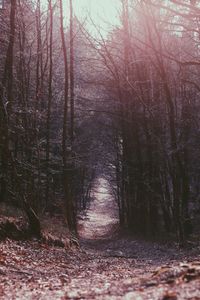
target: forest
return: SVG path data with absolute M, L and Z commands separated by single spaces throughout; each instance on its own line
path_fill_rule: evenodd
M 0 299 L 122 299 L 126 300 L 137 299 L 200 299 L 200 183 L 200 81 L 200 1 L 196 0 L 0 0 Z M 104 15 L 99 16 L 103 8 Z

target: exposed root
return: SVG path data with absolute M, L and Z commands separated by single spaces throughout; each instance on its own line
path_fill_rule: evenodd
M 69 248 L 70 244 L 70 240 L 68 239 L 66 239 L 58 238 L 48 233 L 48 234 L 44 232 L 43 231 L 41 241 L 46 244 L 50 246 L 54 246 L 64 248 Z

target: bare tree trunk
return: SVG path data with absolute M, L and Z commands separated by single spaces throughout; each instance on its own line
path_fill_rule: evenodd
M 64 169 L 66 170 L 67 168 L 67 149 L 66 145 L 67 141 L 67 125 L 68 105 L 68 92 L 69 88 L 68 79 L 68 67 L 67 50 L 65 38 L 64 26 L 63 23 L 63 2 L 64 1 L 60 0 L 60 27 L 62 43 L 63 56 L 64 62 L 65 79 L 64 88 L 64 109 L 63 124 L 62 143 L 62 153 Z
M 10 115 L 12 111 L 13 103 L 13 64 L 14 58 L 13 54 L 14 50 L 15 34 L 15 20 L 17 5 L 16 0 L 11 0 L 10 19 L 10 27 L 9 42 L 7 50 L 5 63 L 4 68 L 4 74 L 2 82 L 2 86 L 0 88 L 0 141 L 1 149 L 0 147 L 1 153 L 2 171 L 2 175 L 0 187 L 0 198 L 2 202 L 6 199 L 8 179 L 9 157 L 9 128 L 8 124 Z M 6 108 L 4 102 L 3 96 L 4 98 L 4 91 L 6 92 L 8 106 Z
M 52 89 L 53 69 L 53 15 L 52 0 L 49 0 L 49 5 L 50 23 L 50 27 L 49 54 L 49 74 L 48 93 L 48 99 L 47 118 L 47 127 L 46 146 L 46 161 L 47 173 L 46 192 L 46 206 L 48 201 L 49 196 L 50 174 L 49 170 L 50 156 L 50 130 L 51 114 L 52 94 Z
M 64 60 L 65 79 L 64 88 L 64 109 L 63 124 L 62 145 L 63 170 L 64 189 L 65 193 L 65 202 L 66 214 L 68 225 L 70 230 L 73 230 L 75 228 L 74 211 L 71 188 L 70 183 L 70 176 L 68 168 L 68 162 L 67 139 L 68 138 L 67 131 L 67 126 L 68 108 L 69 96 L 68 94 L 69 90 L 69 86 L 68 79 L 69 81 L 68 70 L 68 64 L 67 49 L 66 45 L 64 28 L 63 23 L 63 2 L 64 1 L 60 0 L 60 27 L 62 43 L 63 56 Z
M 10 27 L 9 42 L 7 50 L 5 65 L 4 70 L 4 76 L 2 84 L 3 84 L 4 87 L 6 84 L 7 98 L 8 104 L 7 109 L 9 114 L 10 114 L 12 110 L 13 94 L 13 66 L 14 56 L 13 56 L 15 37 L 15 24 L 16 14 L 17 4 L 16 0 L 11 0 L 10 19 Z
M 41 81 L 40 83 L 41 77 L 41 42 L 41 7 L 40 0 L 37 0 L 36 17 L 36 21 L 37 39 L 37 53 L 36 60 L 37 58 L 36 65 L 36 81 L 35 100 L 35 107 L 34 118 L 34 122 L 35 129 L 36 131 L 37 123 L 37 111 L 39 107 L 39 103 L 41 90 Z
M 72 0 L 68 0 L 70 1 L 70 106 L 71 110 L 70 131 L 71 144 L 73 144 L 74 136 L 74 31 L 73 12 L 73 7 Z

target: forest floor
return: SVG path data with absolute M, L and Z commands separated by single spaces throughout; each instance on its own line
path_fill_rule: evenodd
M 28 241 L 17 241 L 6 240 L 0 244 L 0 299 L 40 299 L 44 300 L 69 299 L 87 299 L 114 300 L 122 299 L 126 300 L 155 299 L 167 300 L 182 299 L 200 299 L 200 247 L 196 246 L 181 250 L 174 244 L 169 245 L 122 236 L 117 233 L 117 226 L 118 222 L 113 208 L 114 204 L 109 196 L 104 193 L 103 186 L 100 191 L 95 191 L 95 198 L 85 216 L 81 216 L 79 223 L 80 241 L 81 248 L 68 250 L 62 248 L 49 246 L 36 240 Z

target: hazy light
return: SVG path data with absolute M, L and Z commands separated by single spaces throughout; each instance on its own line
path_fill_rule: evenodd
M 2 0 L 0 0 L 0 9 L 3 9 L 4 7 L 4 1 Z
M 105 29 L 109 28 L 110 27 L 119 23 L 119 19 L 118 12 L 120 5 L 120 1 L 118 0 L 74 0 L 76 15 L 83 19 L 85 15 L 89 14 L 94 22 L 99 26 Z
M 81 20 L 87 19 L 87 23 L 90 29 L 93 30 L 94 26 L 94 25 L 100 28 L 102 32 L 105 32 L 112 28 L 112 26 L 115 26 L 119 24 L 119 16 L 120 4 L 120 0 L 75 0 L 73 1 L 74 7 L 74 12 L 77 17 Z M 67 15 L 69 11 L 68 6 L 69 8 L 69 1 L 67 0 L 63 0 L 63 4 L 64 12 L 65 16 L 68 17 Z M 42 4 L 46 6 L 48 2 L 48 0 L 42 0 Z

